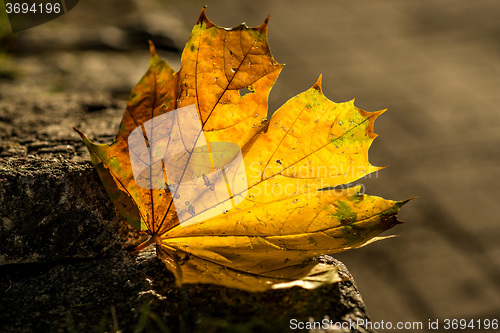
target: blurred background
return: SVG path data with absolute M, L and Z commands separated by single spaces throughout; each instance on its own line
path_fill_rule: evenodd
M 147 39 L 153 40 L 162 56 L 177 70 L 182 49 L 203 5 L 208 5 L 207 16 L 218 26 L 231 27 L 244 22 L 256 27 L 270 14 L 269 41 L 275 60 L 286 65 L 271 93 L 269 106 L 270 114 L 290 98 L 311 87 L 322 73 L 324 94 L 336 103 L 356 99 L 356 106 L 370 112 L 390 107 L 375 123 L 375 132 L 380 135 L 370 148 L 370 162 L 376 166 L 389 166 L 372 177 L 360 180 L 368 193 L 391 199 L 417 198 L 402 208 L 400 219 L 407 222 L 390 231 L 397 237 L 338 255 L 352 273 L 373 321 L 417 321 L 426 324 L 429 319 L 500 319 L 500 180 L 500 19 L 500 2 L 493 0 L 384 0 L 252 1 L 144 0 L 83 0 L 64 17 L 13 35 L 3 10 L 0 19 L 0 139 L 36 136 L 50 138 L 75 138 L 71 127 L 76 126 L 92 136 L 113 136 L 120 121 L 129 92 L 147 69 L 149 58 Z M 55 106 L 52 114 L 36 114 L 36 103 L 64 103 L 64 112 Z M 86 99 L 85 110 L 70 106 L 78 98 Z M 29 108 L 35 113 L 27 116 L 22 111 Z

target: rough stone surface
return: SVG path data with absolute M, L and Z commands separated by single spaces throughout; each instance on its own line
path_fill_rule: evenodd
M 133 233 L 121 217 L 117 213 L 99 181 L 97 174 L 88 162 L 70 162 L 60 153 L 49 160 L 32 155 L 28 157 L 12 157 L 0 159 L 0 265 L 19 263 L 34 263 L 63 260 L 69 258 L 90 258 L 99 256 L 122 247 Z M 50 151 L 58 151 L 60 145 L 55 145 Z
M 96 260 L 83 260 L 45 265 L 37 264 L 11 265 L 3 268 L 0 277 L 1 302 L 0 309 L 0 332 L 93 332 L 114 331 L 131 332 L 139 328 L 144 332 L 161 332 L 164 327 L 173 332 L 286 332 L 290 330 L 290 320 L 318 322 L 327 319 L 334 322 L 368 320 L 362 300 L 346 268 L 340 272 L 346 281 L 313 290 L 305 290 L 301 288 L 254 293 L 208 285 L 187 285 L 180 289 L 175 287 L 173 277 L 156 257 L 153 248 L 134 257 L 123 251 L 117 251 L 109 256 Z M 373 332 L 361 325 L 355 330 L 338 330 L 333 332 Z M 333 262 L 332 258 L 326 257 L 326 261 Z

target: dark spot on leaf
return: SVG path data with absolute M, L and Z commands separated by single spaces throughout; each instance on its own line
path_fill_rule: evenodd
M 210 180 L 208 178 L 205 174 L 201 175 L 203 176 L 204 184 L 205 186 L 209 187 L 211 184 Z
M 341 225 L 349 225 L 352 221 L 349 219 L 343 219 L 340 221 Z
M 252 91 L 246 87 L 247 88 L 243 88 L 239 90 L 240 96 L 242 97 L 248 94 L 253 93 L 253 91 Z

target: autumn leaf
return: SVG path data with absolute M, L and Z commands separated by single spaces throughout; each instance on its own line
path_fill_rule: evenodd
M 361 188 L 349 184 L 379 169 L 368 162 L 368 149 L 376 136 L 373 130 L 374 121 L 383 111 L 367 112 L 355 107 L 353 102 L 333 103 L 322 94 L 321 78 L 308 90 L 292 98 L 266 120 L 268 95 L 283 67 L 273 59 L 267 41 L 267 18 L 261 26 L 252 28 L 242 25 L 229 29 L 216 26 L 207 17 L 203 9 L 182 54 L 180 71 L 176 72 L 158 55 L 150 42 L 150 68 L 132 92 L 116 138 L 111 145 L 93 143 L 77 130 L 88 148 L 94 165 L 112 201 L 132 226 L 151 235 L 150 240 L 136 249 L 155 243 L 159 257 L 175 276 L 177 283 L 210 283 L 252 291 L 298 286 L 312 288 L 340 280 L 335 267 L 314 260 L 320 255 L 334 254 L 385 238 L 377 235 L 399 223 L 396 216 L 404 201 L 393 201 L 361 193 Z

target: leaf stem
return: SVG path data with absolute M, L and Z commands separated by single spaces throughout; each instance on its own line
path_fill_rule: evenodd
M 144 249 L 150 245 L 151 245 L 158 242 L 159 240 L 159 239 L 158 235 L 154 235 L 151 237 L 146 241 L 136 246 L 130 253 L 133 254 L 137 253 Z

